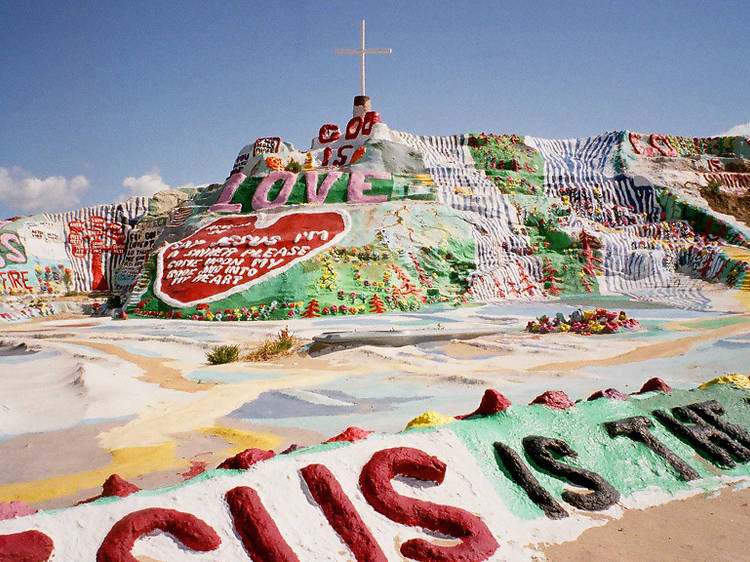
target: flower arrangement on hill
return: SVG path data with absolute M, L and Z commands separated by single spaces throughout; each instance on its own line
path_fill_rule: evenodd
M 628 318 L 624 311 L 616 312 L 600 308 L 593 310 L 576 310 L 566 319 L 564 315 L 558 312 L 554 317 L 542 316 L 529 322 L 526 327 L 527 332 L 545 334 L 555 332 L 570 332 L 584 335 L 616 333 L 621 327 L 628 330 L 636 330 L 641 328 L 639 322 L 632 318 Z

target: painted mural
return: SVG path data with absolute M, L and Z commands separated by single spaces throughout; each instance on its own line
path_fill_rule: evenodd
M 74 291 L 113 291 L 123 296 L 129 314 L 144 316 L 246 320 L 292 318 L 306 310 L 316 314 L 362 314 L 419 309 L 448 301 L 458 305 L 504 299 L 531 300 L 581 294 L 622 295 L 637 299 L 708 310 L 746 310 L 750 231 L 745 210 L 750 182 L 750 147 L 745 137 L 694 139 L 666 135 L 616 132 L 584 139 L 543 139 L 518 135 L 472 134 L 429 138 L 389 129 L 374 111 L 353 118 L 344 126 L 324 124 L 306 153 L 275 137 L 261 138 L 241 150 L 225 183 L 148 201 L 144 199 L 61 214 L 22 218 L 3 224 L 0 235 L 0 281 L 5 294 L 59 294 Z M 258 253 L 266 224 L 275 224 L 272 235 L 294 238 L 321 229 L 286 227 L 310 216 L 310 207 L 347 218 L 352 225 L 322 248 L 287 259 L 292 246 Z M 241 218 L 230 249 L 218 247 L 226 242 L 195 237 L 233 216 Z M 173 298 L 165 288 L 206 278 L 223 287 L 220 292 L 203 290 L 193 298 Z M 164 267 L 165 248 L 205 242 L 210 248 L 194 248 Z M 266 259 L 267 273 L 248 274 Z

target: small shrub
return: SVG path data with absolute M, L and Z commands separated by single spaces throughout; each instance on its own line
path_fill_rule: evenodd
M 249 361 L 266 361 L 274 357 L 293 354 L 300 343 L 297 338 L 289 330 L 287 326 L 279 331 L 275 337 L 268 338 L 257 347 L 246 354 L 244 358 Z
M 237 361 L 240 358 L 239 345 L 221 345 L 213 348 L 210 352 L 206 352 L 206 358 L 209 363 L 214 365 L 228 363 Z
M 708 180 L 708 184 L 701 190 L 703 196 L 709 195 L 715 197 L 719 195 L 721 191 L 721 181 L 712 179 Z
M 291 172 L 298 173 L 302 170 L 302 166 L 300 163 L 293 159 L 292 158 L 286 166 L 285 165 L 285 170 Z

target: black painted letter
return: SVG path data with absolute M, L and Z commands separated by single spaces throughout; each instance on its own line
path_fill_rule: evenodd
M 691 426 L 682 422 L 663 410 L 656 410 L 652 412 L 667 428 L 678 436 L 684 439 L 700 453 L 716 464 L 731 468 L 736 464 L 732 456 L 743 462 L 750 460 L 750 449 L 735 440 L 719 427 L 712 425 L 704 420 L 704 416 L 710 416 L 721 425 L 728 428 L 736 435 L 739 427 L 719 419 L 716 415 L 716 411 L 708 401 L 684 407 L 675 407 L 671 409 L 672 413 L 683 420 L 691 422 Z
M 648 418 L 644 416 L 635 416 L 615 421 L 603 423 L 610 437 L 615 437 L 623 435 L 643 444 L 653 452 L 666 460 L 679 475 L 683 480 L 688 481 L 700 478 L 700 475 L 681 458 L 654 436 L 649 430 L 653 426 L 653 422 Z
M 556 476 L 560 477 L 577 486 L 591 489 L 594 493 L 584 494 L 567 490 L 563 491 L 562 497 L 565 501 L 578 508 L 590 511 L 605 510 L 620 500 L 620 493 L 599 475 L 590 471 L 565 464 L 556 459 L 552 453 L 562 456 L 576 457 L 577 455 L 564 440 L 539 436 L 528 436 L 523 439 L 523 445 L 526 452 L 539 467 L 550 472 Z
M 706 421 L 715 427 L 719 429 L 746 447 L 750 449 L 750 434 L 741 426 L 728 422 L 720 417 L 726 412 L 723 407 L 717 400 L 712 400 L 699 403 L 690 404 L 686 407 L 698 414 Z
M 547 517 L 551 519 L 559 519 L 568 517 L 568 513 L 549 493 L 538 481 L 517 453 L 512 448 L 499 441 L 494 443 L 494 448 L 502 463 L 514 482 L 520 486 L 526 493 L 530 500 L 542 509 Z

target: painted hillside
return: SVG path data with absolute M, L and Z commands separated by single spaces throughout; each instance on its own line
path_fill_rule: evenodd
M 324 124 L 306 152 L 278 138 L 261 138 L 241 149 L 226 182 L 192 190 L 168 190 L 154 196 L 64 213 L 17 218 L 0 223 L 0 277 L 4 294 L 54 296 L 75 291 L 110 291 L 122 295 L 128 315 L 242 321 L 418 310 L 438 303 L 458 305 L 508 299 L 544 299 L 584 294 L 619 295 L 697 310 L 747 311 L 749 301 L 750 139 L 740 137 L 690 138 L 620 131 L 582 139 L 546 139 L 518 135 L 473 133 L 442 137 L 422 136 L 389 129 L 375 111 L 353 117 L 345 126 Z

